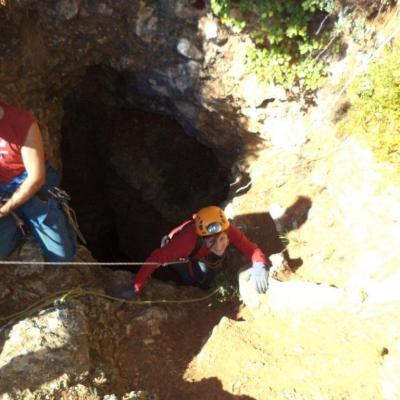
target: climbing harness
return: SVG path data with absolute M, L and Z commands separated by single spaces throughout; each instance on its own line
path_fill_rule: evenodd
M 220 256 L 216 256 L 212 255 L 212 254 L 202 258 L 201 261 L 205 264 L 207 268 L 214 270 L 222 269 L 226 256 L 226 250 L 223 255 L 219 257 Z
M 81 231 L 80 230 L 75 211 L 68 205 L 71 199 L 67 192 L 55 186 L 53 186 L 44 193 L 39 192 L 37 195 L 42 200 L 48 200 L 49 196 L 55 200 L 59 203 L 63 211 L 66 216 L 69 223 L 82 243 L 88 245 Z M 13 211 L 9 214 L 11 214 L 14 218 L 18 227 L 21 231 L 24 237 L 26 236 L 26 232 L 24 228 L 24 223 L 22 219 Z M 0 206 L 8 201 L 10 197 L 0 193 Z
M 68 290 L 59 291 L 32 304 L 28 307 L 22 310 L 6 316 L 0 316 L 0 334 L 6 325 L 3 325 L 11 322 L 15 320 L 19 320 L 35 313 L 37 313 L 49 307 L 54 307 L 55 310 L 65 309 L 66 301 L 85 296 L 92 296 L 117 301 L 122 303 L 142 305 L 167 304 L 185 304 L 198 302 L 206 300 L 210 298 L 220 291 L 220 287 L 202 297 L 189 299 L 177 300 L 169 299 L 153 300 L 125 300 L 102 293 L 97 291 L 85 289 L 80 287 L 78 287 Z
M 174 236 L 178 233 L 183 230 L 183 228 L 190 224 L 194 223 L 193 219 L 189 219 L 191 220 L 187 220 L 178 226 L 172 229 L 167 235 L 163 236 L 161 240 L 160 247 L 163 247 L 169 243 Z M 203 241 L 202 237 L 198 237 L 196 241 L 195 245 L 191 252 L 182 262 L 191 262 L 193 261 L 196 254 L 197 254 L 201 247 L 203 243 Z M 165 265 L 167 264 L 162 264 Z
M 202 262 L 208 270 L 217 270 L 222 269 L 226 255 L 226 251 L 221 257 L 211 254 L 199 260 L 195 260 L 194 258 L 202 246 L 204 242 L 204 238 L 200 236 L 197 237 L 196 244 L 188 257 L 180 262 L 184 263 L 185 262 L 189 263 L 189 272 L 192 276 L 194 275 L 192 262 Z M 180 225 L 171 230 L 169 234 L 162 237 L 160 247 L 164 247 L 171 239 L 185 227 L 190 224 L 195 222 L 192 218 L 191 220 L 187 220 Z
M 78 237 L 83 244 L 88 245 L 81 231 L 80 230 L 75 211 L 68 205 L 71 199 L 67 192 L 55 186 L 49 188 L 47 193 L 59 202 L 70 224 Z

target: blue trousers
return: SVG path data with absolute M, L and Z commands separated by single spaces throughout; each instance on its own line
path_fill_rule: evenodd
M 77 248 L 76 234 L 67 219 L 59 204 L 55 199 L 50 197 L 44 201 L 37 196 L 35 196 L 14 211 L 24 222 L 31 231 L 41 248 L 47 260 L 52 262 L 63 261 L 70 261 L 75 257 Z M 23 234 L 17 226 L 14 218 L 11 214 L 0 219 L 0 259 L 3 259 L 10 254 Z M 50 186 L 59 186 L 59 177 L 55 170 L 46 162 L 46 182 L 40 192 L 45 192 Z M 0 193 L 9 196 L 14 192 L 19 185 L 26 177 L 26 173 L 24 173 L 7 184 L 0 184 Z

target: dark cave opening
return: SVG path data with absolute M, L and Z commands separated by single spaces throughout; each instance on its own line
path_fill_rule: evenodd
M 173 116 L 144 110 L 128 103 L 124 95 L 124 79 L 114 71 L 92 68 L 74 90 L 65 98 L 61 148 L 63 167 L 63 186 L 71 195 L 73 207 L 76 211 L 81 230 L 88 243 L 88 247 L 98 261 L 143 261 L 153 249 L 159 246 L 160 238 L 176 225 L 203 206 L 220 203 L 226 199 L 229 191 L 229 168 L 220 164 L 213 150 L 203 145 L 192 136 L 188 135 Z

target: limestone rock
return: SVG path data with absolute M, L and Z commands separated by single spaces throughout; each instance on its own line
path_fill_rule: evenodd
M 57 9 L 58 11 L 65 19 L 70 20 L 76 17 L 78 13 L 79 9 L 79 2 L 76 0 L 62 0 L 57 3 Z
M 388 276 L 382 281 L 370 280 L 364 288 L 367 296 L 366 300 L 366 304 L 375 304 L 400 301 L 400 293 L 398 289 L 400 284 L 400 271 L 396 271 Z
M 302 311 L 317 310 L 333 308 L 345 308 L 359 305 L 363 300 L 362 295 L 357 296 L 342 289 L 337 288 L 324 284 L 319 285 L 311 282 L 292 281 L 281 282 L 273 278 L 271 273 L 269 280 L 269 286 L 266 294 L 260 294 L 255 291 L 254 284 L 250 278 L 250 274 L 251 268 L 239 272 L 239 291 L 244 304 L 253 310 L 260 309 L 282 316 L 290 314 L 301 313 Z
M 383 360 L 382 365 L 380 372 L 380 376 L 383 398 L 386 400 L 395 400 L 398 398 L 400 391 L 400 385 L 398 377 L 400 372 L 400 347 L 399 343 L 393 343 L 393 346 L 390 346 L 390 348 L 383 348 L 381 354 Z
M 253 74 L 247 76 L 241 81 L 240 88 L 240 93 L 244 100 L 247 106 L 252 107 L 256 107 L 262 104 L 263 101 L 268 98 L 268 85 L 259 82 L 258 78 Z
M 98 13 L 104 16 L 109 17 L 113 14 L 113 9 L 110 7 L 105 3 L 100 3 L 98 6 Z
M 181 38 L 178 43 L 177 46 L 177 51 L 183 56 L 189 59 L 198 60 L 202 59 L 202 54 L 198 48 L 194 45 L 186 38 Z
M 346 294 L 344 290 L 322 284 L 318 285 L 314 283 L 295 281 L 280 282 L 270 278 L 270 285 L 266 297 L 265 303 L 268 308 L 278 315 L 283 315 L 287 313 L 294 313 L 306 310 L 318 310 L 331 307 L 332 308 L 344 307 L 347 305 L 346 300 Z
M 262 137 L 268 138 L 275 147 L 289 152 L 295 152 L 307 141 L 307 129 L 304 120 L 297 116 L 296 120 L 292 120 L 288 115 L 288 119 L 274 118 L 269 118 L 265 120 L 260 132 Z
M 168 315 L 166 311 L 158 307 L 152 307 L 136 318 L 136 320 L 139 323 L 145 324 L 151 336 L 157 336 L 161 334 L 160 327 L 161 323 L 168 320 Z
M 198 25 L 203 35 L 206 40 L 216 40 L 218 37 L 219 30 L 218 23 L 217 19 L 209 15 L 206 16 L 201 18 Z
M 200 73 L 201 67 L 199 63 L 193 60 L 186 63 L 182 63 L 168 69 L 167 74 L 169 83 L 172 89 L 176 89 L 182 94 L 186 93 L 195 86 Z
M 135 30 L 136 34 L 143 40 L 149 44 L 153 39 L 155 32 L 157 28 L 158 19 L 156 15 L 155 16 L 155 11 L 153 7 L 148 6 L 144 0 L 140 0 L 138 13 L 137 14 L 136 26 Z
M 206 8 L 202 1 L 190 0 L 166 0 L 165 3 L 170 3 L 170 8 L 173 9 L 175 15 L 179 18 L 184 19 L 193 18 L 197 18 L 202 15 L 206 12 Z
M 27 261 L 31 262 L 34 261 L 38 264 L 20 264 L 16 266 L 15 270 L 15 274 L 20 277 L 24 277 L 43 273 L 44 267 L 41 263 L 45 261 L 45 258 L 33 236 L 29 235 L 30 236 L 25 237 L 14 252 L 10 255 L 9 260 L 10 261 L 14 260 L 19 262 L 23 261 Z
M 260 82 L 255 74 L 248 74 L 240 83 L 239 90 L 239 94 L 243 99 L 245 103 L 246 107 L 251 107 L 253 108 L 261 106 L 263 102 L 267 100 L 272 101 L 276 100 L 285 101 L 287 100 L 286 92 L 282 87 L 277 85 Z
M 89 369 L 89 358 L 87 338 L 88 329 L 86 319 L 81 310 L 68 307 L 62 311 L 55 310 L 30 318 L 21 321 L 8 330 L 6 334 L 7 339 L 4 344 L 3 350 L 0 356 L 0 366 L 1 370 L 0 385 L 3 392 L 14 390 L 22 390 L 40 387 L 41 385 L 51 382 L 54 390 L 68 383 L 68 374 L 78 375 Z M 68 312 L 68 319 L 64 318 Z

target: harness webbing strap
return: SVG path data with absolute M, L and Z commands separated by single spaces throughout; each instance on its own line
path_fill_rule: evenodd
M 57 187 L 51 187 L 46 193 L 42 192 L 37 193 L 37 195 L 42 201 L 47 201 L 50 196 L 57 200 L 61 206 L 63 211 L 65 214 L 69 223 L 74 230 L 76 234 L 83 244 L 88 245 L 83 235 L 80 230 L 77 219 L 75 211 L 69 205 L 70 196 L 66 192 L 61 189 Z M 13 216 L 19 229 L 20 229 L 25 237 L 26 234 L 23 228 L 24 224 L 22 220 L 13 210 L 10 214 Z M 10 197 L 0 192 L 0 206 L 8 201 Z
M 191 262 L 197 254 L 202 246 L 203 242 L 203 239 L 200 237 L 198 237 L 196 241 L 195 245 L 192 251 L 188 257 L 188 260 Z
M 69 206 L 70 197 L 67 192 L 55 186 L 54 186 L 49 189 L 47 193 L 59 202 L 67 218 L 69 223 L 74 230 L 77 236 L 84 245 L 88 245 L 81 231 L 80 230 L 76 214 L 72 207 Z

